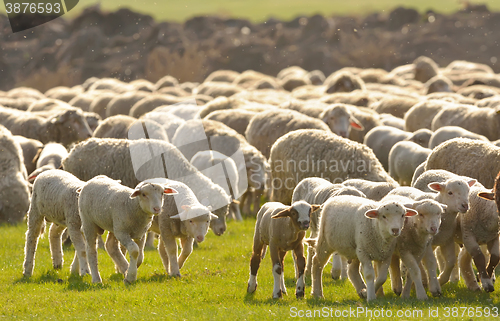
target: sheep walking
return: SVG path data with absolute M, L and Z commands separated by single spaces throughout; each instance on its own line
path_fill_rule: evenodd
M 305 259 L 303 253 L 303 246 L 302 241 L 305 235 L 305 231 L 309 228 L 311 213 L 318 209 L 319 205 L 310 205 L 303 201 L 298 201 L 289 206 L 276 202 L 268 202 L 262 206 L 257 215 L 254 237 L 253 250 L 250 265 L 250 275 L 248 283 L 247 292 L 251 293 L 255 292 L 257 285 L 257 281 L 256 277 L 265 248 L 268 244 L 272 263 L 274 281 L 273 298 L 280 298 L 283 294 L 287 294 L 286 288 L 284 282 L 284 258 L 287 252 L 293 250 L 296 261 L 296 269 L 298 272 L 298 277 L 296 287 L 296 297 L 301 299 L 304 295 L 305 287 L 304 279 Z
M 151 225 L 153 216 L 160 214 L 163 204 L 163 194 L 177 194 L 174 189 L 153 183 L 141 183 L 134 189 L 129 188 L 103 175 L 99 175 L 90 180 L 82 188 L 78 189 L 79 194 L 78 206 L 82 224 L 82 230 L 85 236 L 87 256 L 93 283 L 101 283 L 102 279 L 98 271 L 96 241 L 98 235 L 102 235 L 105 230 L 109 231 L 105 246 L 108 253 L 113 260 L 118 271 L 125 275 L 124 283 L 133 283 L 137 278 L 137 268 L 141 265 L 143 258 L 143 252 L 147 231 Z M 118 241 L 124 246 L 130 254 L 130 265 L 120 249 Z
M 30 207 L 28 214 L 28 230 L 26 234 L 25 257 L 23 267 L 23 274 L 28 277 L 33 274 L 35 254 L 37 246 L 38 238 L 42 234 L 45 227 L 45 222 L 52 222 L 49 233 L 49 239 L 53 265 L 54 269 L 61 269 L 63 262 L 63 258 L 61 240 L 61 236 L 65 228 L 67 228 L 69 236 L 75 247 L 75 256 L 72 264 L 70 270 L 72 274 L 77 274 L 84 275 L 89 273 L 85 249 L 85 243 L 81 230 L 81 221 L 78 209 L 78 197 L 77 190 L 81 188 L 85 183 L 69 173 L 61 170 L 54 169 L 42 173 L 37 177 L 33 186 L 33 192 Z
M 349 277 L 359 296 L 370 301 L 376 299 L 376 293 L 386 280 L 388 270 L 396 244 L 396 239 L 400 235 L 405 216 L 417 215 L 416 211 L 406 207 L 402 204 L 397 202 L 378 202 L 355 196 L 339 196 L 326 202 L 322 208 L 319 234 L 317 239 L 308 240 L 315 246 L 316 253 L 313 259 L 312 276 L 312 295 L 316 297 L 323 297 L 322 275 L 323 269 L 328 259 L 333 252 L 337 252 L 351 261 L 348 270 Z M 358 267 L 361 262 L 366 285 L 361 278 Z M 375 282 L 375 274 L 372 261 L 376 261 L 378 276 Z

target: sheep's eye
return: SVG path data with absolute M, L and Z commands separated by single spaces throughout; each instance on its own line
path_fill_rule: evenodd
M 453 193 L 454 192 L 450 191 L 449 190 L 448 195 L 453 195 Z
M 146 197 L 145 193 L 142 193 L 142 196 L 145 197 Z
M 191 220 L 188 222 L 193 223 L 193 221 Z
M 381 217 L 384 219 L 386 219 L 386 216 L 384 215 Z

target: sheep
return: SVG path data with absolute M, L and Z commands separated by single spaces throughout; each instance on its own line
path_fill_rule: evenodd
M 59 86 L 51 88 L 44 93 L 45 97 L 50 98 L 58 99 L 65 102 L 69 102 L 72 99 L 79 94 L 83 92 L 83 88 L 79 86 L 71 87 Z
M 340 137 L 326 131 L 305 129 L 291 132 L 278 139 L 271 149 L 270 162 L 272 177 L 272 191 L 271 200 L 289 204 L 291 200 L 293 189 L 301 180 L 307 177 L 321 177 L 329 180 L 333 183 L 339 183 L 348 178 L 363 178 L 367 180 L 395 183 L 393 179 L 387 174 L 373 152 L 366 146 Z
M 351 92 L 338 92 L 333 94 L 327 95 L 322 95 L 319 101 L 330 104 L 337 103 L 343 103 L 358 106 L 368 107 L 375 102 L 375 98 L 374 98 L 372 93 L 365 91 L 360 90 L 356 90 Z
M 149 81 L 144 79 L 135 79 L 129 83 L 130 86 L 136 90 L 151 92 L 155 91 L 155 85 Z
M 397 239 L 395 251 L 391 260 L 390 271 L 392 287 L 396 294 L 402 294 L 402 298 L 409 298 L 412 284 L 415 284 L 416 295 L 418 300 L 425 300 L 428 298 L 423 285 L 421 273 L 419 265 L 428 248 L 432 248 L 432 242 L 433 236 L 437 234 L 441 223 L 441 216 L 448 207 L 433 200 L 425 199 L 415 202 L 409 198 L 395 195 L 389 195 L 382 200 L 383 202 L 392 201 L 396 201 L 405 204 L 418 212 L 418 215 L 406 218 L 401 233 Z M 441 288 L 435 276 L 431 278 L 430 287 L 430 292 L 435 296 L 441 295 Z M 399 260 L 400 258 L 407 269 L 407 275 L 406 282 L 403 291 L 401 277 Z
M 444 258 L 440 269 L 439 282 L 442 285 L 448 282 L 456 261 L 455 250 L 453 239 L 453 235 L 455 231 L 457 213 L 465 213 L 469 208 L 469 203 L 468 199 L 470 189 L 477 181 L 467 177 L 461 177 L 449 172 L 443 171 L 435 171 L 431 170 L 423 173 L 414 183 L 413 188 L 405 188 L 395 189 L 392 193 L 410 197 L 417 200 L 425 198 L 431 198 L 439 202 L 448 206 L 448 207 L 443 215 L 439 233 L 435 235 L 432 243 L 434 248 L 438 246 Z M 436 259 L 431 250 L 425 257 L 426 266 L 428 271 L 429 277 L 436 275 Z M 439 193 L 431 193 L 435 191 Z
M 491 97 L 497 97 L 500 93 L 500 88 L 482 85 L 471 85 L 473 86 L 464 87 L 458 90 L 457 93 L 462 95 L 466 97 L 470 97 L 475 99 L 480 100 Z
M 197 89 L 197 93 L 207 95 L 215 98 L 221 96 L 229 97 L 243 90 L 244 89 L 236 84 L 223 82 L 217 82 L 214 81 L 210 82 L 205 82 L 199 85 Z
M 396 143 L 404 140 L 421 142 L 424 144 L 430 138 L 430 134 L 428 131 L 411 133 L 404 131 L 402 131 L 396 128 L 388 126 L 380 126 L 374 128 L 367 133 L 364 139 L 364 144 L 371 148 L 385 169 L 388 170 L 389 165 L 388 159 L 390 150 Z M 422 134 L 425 139 L 420 139 Z
M 218 121 L 233 129 L 241 135 L 245 136 L 244 135 L 250 121 L 257 113 L 252 111 L 245 110 L 239 109 L 232 109 L 228 110 L 223 110 L 215 111 L 207 115 L 204 119 Z
M 160 107 L 152 111 L 145 114 L 141 116 L 141 119 L 154 121 L 160 124 L 165 130 L 168 137 L 168 141 L 172 141 L 176 131 L 181 125 L 186 122 L 182 119 L 172 114 L 165 112 Z
M 133 117 L 138 118 L 144 114 L 151 111 L 156 108 L 160 106 L 167 105 L 172 105 L 180 102 L 184 99 L 169 95 L 157 94 L 148 94 L 142 99 L 135 103 L 130 110 L 128 115 Z
M 417 167 L 414 172 L 410 186 L 414 186 L 415 181 L 425 172 L 426 161 L 424 161 L 418 166 Z
M 435 76 L 439 74 L 439 67 L 432 59 L 425 56 L 421 56 L 413 61 L 415 67 L 414 72 L 414 79 L 424 83 L 426 82 Z
M 50 143 L 43 146 L 36 158 L 33 159 L 34 163 L 36 159 L 36 169 L 29 174 L 28 180 L 31 184 L 35 180 L 37 176 L 43 172 L 53 169 L 60 169 L 62 162 L 62 160 L 68 156 L 68 152 L 64 146 L 60 144 L 56 143 Z
M 395 182 L 374 182 L 363 179 L 348 179 L 341 183 L 345 186 L 353 187 L 365 194 L 366 198 L 376 201 L 380 201 L 384 197 L 391 191 L 399 186 L 399 184 Z
M 440 100 L 449 102 L 454 103 L 465 104 L 474 105 L 477 101 L 476 99 L 465 97 L 464 96 L 457 93 L 451 92 L 436 92 L 434 93 L 428 94 L 424 97 L 428 100 Z
M 29 138 L 36 139 L 45 144 L 51 142 L 58 142 L 66 146 L 70 145 L 71 143 L 91 137 L 92 133 L 81 111 L 77 110 L 69 110 L 58 112 L 48 119 L 38 116 L 33 115 L 30 113 L 7 108 L 0 107 L 0 123 L 8 129 L 15 135 L 20 135 Z
M 271 89 L 262 89 L 256 90 L 251 91 L 247 90 L 231 96 L 231 98 L 236 99 L 241 99 L 252 102 L 261 104 L 277 106 L 286 101 L 292 98 L 291 94 L 289 92 Z
M 0 164 L 2 164 L 0 167 L 0 222 L 13 224 L 20 223 L 28 211 L 30 199 L 30 195 L 28 183 L 26 180 L 27 176 L 26 170 L 24 166 L 23 156 L 21 146 L 14 140 L 12 135 L 5 127 L 0 125 Z
M 242 86 L 240 87 L 246 88 L 250 87 L 255 83 L 264 78 L 268 77 L 268 76 L 260 72 L 259 72 L 252 70 L 245 70 L 245 71 L 238 75 L 236 77 L 233 81 L 232 84 Z
M 457 138 L 447 141 L 434 148 L 427 160 L 425 168 L 426 171 L 433 169 L 443 169 L 459 175 L 470 177 L 476 179 L 487 188 L 493 188 L 495 175 L 500 171 L 500 167 L 498 161 L 500 154 L 500 148 L 488 142 L 480 140 L 472 140 L 464 138 Z
M 485 136 L 479 135 L 457 126 L 445 126 L 438 129 L 433 133 L 429 142 L 429 148 L 432 149 L 442 143 L 448 140 L 459 137 L 465 138 L 474 139 L 485 141 L 489 141 Z
M 32 98 L 18 98 L 0 97 L 0 105 L 2 106 L 20 110 L 26 111 L 33 102 L 37 101 L 36 99 Z
M 352 129 L 361 131 L 365 129 L 363 125 L 353 116 L 349 109 L 349 107 L 343 104 L 334 104 L 327 107 L 319 116 L 322 121 L 326 123 L 332 132 L 342 137 L 347 138 L 350 133 Z
M 304 201 L 310 204 L 321 205 L 325 203 L 330 198 L 341 195 L 350 195 L 362 197 L 366 197 L 363 193 L 353 187 L 348 186 L 344 186 L 340 184 L 333 184 L 323 178 L 315 177 L 310 177 L 302 180 L 294 189 L 292 197 L 292 203 L 300 201 Z M 310 238 L 315 238 L 318 236 L 319 228 L 320 211 L 315 211 L 311 216 L 310 220 L 311 224 L 311 233 Z M 314 255 L 314 250 L 312 247 L 308 247 L 307 260 L 305 275 L 310 277 L 312 264 L 312 259 Z M 332 268 L 332 278 L 336 279 L 340 276 L 337 269 Z M 345 279 L 345 277 L 343 268 L 341 273 Z M 336 258 L 334 256 L 334 261 L 335 263 Z
M 380 114 L 380 119 L 383 125 L 389 126 L 397 128 L 401 130 L 405 130 L 405 123 L 404 119 L 397 117 L 396 117 L 391 114 L 387 114 L 383 113 L 384 114 Z
M 72 106 L 80 108 L 83 111 L 88 111 L 90 110 L 90 106 L 95 97 L 97 96 L 100 91 L 101 90 L 97 91 L 90 91 L 81 93 L 76 96 L 69 101 L 68 104 Z
M 154 215 L 159 215 L 163 207 L 163 194 L 177 194 L 176 190 L 160 184 L 142 182 L 133 190 L 106 176 L 100 175 L 91 179 L 82 187 L 76 190 L 79 194 L 78 207 L 82 224 L 82 229 L 86 242 L 86 250 L 93 283 L 102 283 L 97 264 L 96 240 L 98 235 L 102 235 L 105 230 L 109 231 L 105 246 L 108 253 L 113 260 L 118 271 L 125 275 L 124 284 L 133 283 L 137 278 L 137 268 L 142 264 L 145 235 L 151 225 Z M 130 256 L 130 265 L 126 260 L 119 247 L 118 242 L 124 245 Z
M 107 118 L 97 127 L 93 134 L 93 137 L 104 138 L 138 139 L 136 136 L 140 138 L 144 137 L 144 131 L 147 131 L 148 138 L 151 138 L 168 141 L 168 137 L 166 131 L 161 125 L 154 121 L 149 119 L 143 119 L 139 120 L 130 116 L 122 115 L 115 115 Z
M 311 85 L 311 83 L 310 79 L 306 77 L 306 74 L 289 74 L 284 78 L 280 80 L 280 84 L 283 89 L 290 92 L 295 89 L 299 87 L 304 86 Z
M 256 277 L 266 245 L 269 247 L 272 263 L 272 268 L 274 280 L 273 299 L 280 298 L 283 294 L 287 294 L 286 288 L 284 282 L 284 258 L 287 252 L 292 250 L 296 259 L 296 268 L 298 275 L 295 294 L 298 299 L 304 297 L 305 287 L 304 277 L 305 259 L 303 253 L 303 246 L 302 241 L 305 235 L 305 231 L 309 228 L 311 213 L 318 209 L 319 205 L 310 205 L 303 201 L 298 201 L 289 206 L 276 202 L 268 202 L 262 206 L 257 215 L 257 219 L 255 227 L 252 255 L 250 263 L 251 270 L 247 288 L 247 293 L 254 293 L 257 287 L 257 281 Z
M 41 99 L 34 102 L 28 107 L 27 112 L 31 112 L 52 111 L 67 108 L 72 108 L 72 106 L 67 103 L 57 99 L 49 98 L 43 98 L 45 99 Z
M 429 94 L 437 92 L 452 92 L 454 87 L 452 82 L 446 77 L 441 75 L 437 75 L 425 82 L 425 94 Z
M 458 216 L 457 221 L 457 227 L 455 235 L 455 242 L 465 245 L 459 257 L 459 265 L 461 274 L 467 287 L 471 290 L 476 291 L 480 289 L 472 269 L 471 259 L 473 259 L 479 274 L 482 287 L 486 293 L 494 291 L 494 271 L 499 261 L 499 224 L 500 222 L 497 205 L 487 200 L 495 200 L 499 181 L 497 176 L 493 191 L 487 190 L 481 184 L 477 183 L 471 187 L 469 198 L 470 208 L 467 212 Z M 479 246 L 483 244 L 487 244 L 490 255 L 488 266 L 486 266 L 486 261 L 483 253 Z
M 445 126 L 458 126 L 477 134 L 485 136 L 492 141 L 500 138 L 500 116 L 499 109 L 489 108 L 490 107 L 479 108 L 475 106 L 467 105 L 453 105 L 455 106 L 450 106 L 438 112 L 433 119 L 431 126 L 433 131 Z
M 200 173 L 189 162 L 174 146 L 167 142 L 153 139 L 128 140 L 91 138 L 74 146 L 66 159 L 63 160 L 63 169 L 70 172 L 82 180 L 86 181 L 98 175 L 105 175 L 114 179 L 120 179 L 126 187 L 135 186 L 145 179 L 164 177 L 183 182 L 191 188 L 200 201 L 212 206 L 214 214 L 218 216 L 219 220 L 212 220 L 210 226 L 214 233 L 219 236 L 226 231 L 226 217 L 231 199 L 222 188 L 211 182 L 211 180 Z
M 494 72 L 491 67 L 485 64 L 471 62 L 463 60 L 454 60 L 445 68 L 445 72 L 448 72 L 455 71 L 463 73 L 480 72 L 485 73 L 494 74 Z
M 323 72 L 320 70 L 314 70 L 307 73 L 306 76 L 310 81 L 312 85 L 319 86 L 323 84 L 325 80 L 325 76 Z
M 81 188 L 85 183 L 69 173 L 58 169 L 53 169 L 40 174 L 35 181 L 28 216 L 28 229 L 26 233 L 25 258 L 23 265 L 23 275 L 29 277 L 33 274 L 35 254 L 39 237 L 43 232 L 46 222 L 52 222 L 49 233 L 49 239 L 53 265 L 54 269 L 60 269 L 63 263 L 63 259 L 61 241 L 61 234 L 66 227 L 71 240 L 75 248 L 75 256 L 70 269 L 71 273 L 83 275 L 90 273 L 87 261 L 85 249 L 85 243 L 81 230 L 81 221 L 78 208 L 78 197 L 77 190 Z
M 241 73 L 235 71 L 229 70 L 217 70 L 208 75 L 205 79 L 206 82 L 210 81 L 225 82 L 232 83 L 240 74 Z
M 413 97 L 409 97 L 395 96 L 389 95 L 384 98 L 371 106 L 374 110 L 380 114 L 385 113 L 391 114 L 396 117 L 403 118 L 406 112 L 417 103 L 419 102 L 419 99 Z
M 351 92 L 355 90 L 365 90 L 365 84 L 363 80 L 358 76 L 348 71 L 344 70 L 340 70 L 327 77 L 324 82 L 325 89 L 325 93 L 329 94 L 340 92 Z
M 33 88 L 25 87 L 17 87 L 8 91 L 6 96 L 12 98 L 33 98 L 39 100 L 45 98 L 47 98 L 38 90 Z
M 411 132 L 424 128 L 430 130 L 432 126 L 433 119 L 438 112 L 447 107 L 452 105 L 449 101 L 439 100 L 432 99 L 432 100 L 421 101 L 416 104 L 409 109 L 405 114 L 404 118 L 405 122 L 405 130 Z
M 212 214 L 209 207 L 203 205 L 199 202 L 191 189 L 183 183 L 162 178 L 149 180 L 145 182 L 155 182 L 163 184 L 174 190 L 178 193 L 172 197 L 165 197 L 160 215 L 154 217 L 150 230 L 160 235 L 158 247 L 158 251 L 162 260 L 166 272 L 171 276 L 175 276 L 180 277 L 180 270 L 191 253 L 193 248 L 193 241 L 195 240 L 199 243 L 203 242 L 208 231 L 210 221 L 218 218 L 216 215 Z M 176 238 L 180 238 L 182 246 L 181 254 L 177 258 L 177 247 Z
M 116 115 L 128 115 L 132 107 L 139 101 L 145 98 L 150 96 L 150 93 L 143 91 L 134 91 L 132 92 L 128 92 L 120 94 L 115 94 L 113 98 L 107 103 L 105 110 L 105 118 Z
M 36 168 L 36 161 L 33 161 L 37 155 L 43 148 L 43 145 L 39 140 L 26 138 L 24 136 L 14 135 L 13 138 L 20 146 L 22 150 L 23 154 L 23 158 L 27 173 L 32 173 Z
M 230 212 L 235 220 L 241 221 L 242 219 L 237 199 L 247 187 L 246 174 L 246 170 L 242 163 L 239 169 L 234 161 L 234 160 L 221 153 L 214 151 L 201 151 L 196 153 L 190 161 L 191 164 L 208 177 L 215 183 L 223 188 L 227 194 L 232 196 L 233 200 L 229 209 Z M 215 166 L 220 163 L 222 165 Z
M 133 90 L 132 86 L 130 86 L 124 82 L 118 79 L 114 78 L 99 78 L 95 79 L 89 78 L 82 86 L 86 92 L 90 92 L 98 90 L 109 90 L 118 93 L 122 93 Z
M 410 185 L 412 178 L 417 167 L 424 162 L 425 162 L 428 156 L 432 151 L 431 149 L 425 148 L 411 141 L 402 141 L 395 144 L 391 149 L 388 156 L 389 166 L 389 174 L 401 185 Z
M 271 147 L 277 139 L 289 132 L 299 129 L 315 129 L 329 131 L 328 126 L 322 121 L 318 119 L 306 116 L 304 114 L 294 111 L 287 111 L 279 109 L 275 109 L 259 113 L 252 118 L 245 133 L 248 143 L 254 146 L 267 158 L 269 157 Z M 344 119 L 347 123 L 343 137 L 346 137 L 349 121 L 349 114 L 346 114 L 347 119 Z
M 486 107 L 495 108 L 500 107 L 500 95 L 495 96 L 491 97 L 490 97 L 479 100 L 475 102 L 475 105 L 479 107 Z
M 322 270 L 330 255 L 335 251 L 351 261 L 348 272 L 349 277 L 358 294 L 362 298 L 366 297 L 368 302 L 375 299 L 377 290 L 382 286 L 386 279 L 388 270 L 396 243 L 396 239 L 400 235 L 405 216 L 415 216 L 417 212 L 398 202 L 391 202 L 381 203 L 355 196 L 338 196 L 327 201 L 322 208 L 319 234 L 317 239 L 313 239 L 308 242 L 314 245 L 316 253 L 313 259 L 312 276 L 312 295 L 316 297 L 323 297 L 322 280 Z M 362 264 L 363 273 L 366 283 L 366 287 L 359 273 L 359 263 Z M 378 277 L 374 283 L 375 273 L 371 262 L 376 261 Z
M 172 76 L 168 75 L 166 75 L 158 80 L 155 84 L 154 87 L 154 91 L 157 91 L 161 89 L 161 88 L 170 87 L 175 87 L 179 85 L 179 83 L 177 79 Z

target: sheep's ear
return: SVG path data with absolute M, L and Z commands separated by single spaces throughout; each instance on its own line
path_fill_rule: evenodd
M 34 164 L 36 164 L 44 147 L 42 146 L 43 147 L 39 147 L 35 156 L 34 157 L 31 162 Z
M 441 203 L 439 204 L 443 210 L 444 211 L 446 211 L 448 207 L 447 205 Z
M 132 199 L 140 195 L 141 191 L 136 189 L 130 196 L 131 200 Z
M 479 192 L 477 195 L 482 198 L 488 200 L 495 200 L 494 193 L 495 192 Z
M 170 216 L 170 219 L 180 219 L 180 212 L 179 214 L 172 216 Z
M 416 205 L 416 201 L 415 203 L 410 203 L 404 204 L 404 207 L 408 209 L 414 209 Z
M 353 129 L 361 131 L 362 130 L 364 130 L 364 126 L 355 118 L 354 117 L 350 117 L 349 122 L 350 120 L 350 125 Z
M 320 205 L 318 205 L 314 204 L 316 205 L 311 205 L 311 213 L 317 210 L 322 206 Z
M 444 187 L 445 186 L 441 183 L 435 182 L 428 184 L 428 188 L 434 191 L 440 192 Z
M 377 219 L 379 214 L 378 210 L 376 209 L 373 209 L 366 211 L 364 215 L 365 215 L 365 217 L 372 219 Z
M 191 206 L 189 205 L 182 205 L 181 207 L 183 211 L 188 211 L 189 210 Z
M 174 195 L 178 194 L 178 191 L 172 188 L 165 188 L 164 190 L 164 194 L 170 195 Z
M 82 189 L 82 187 L 81 187 L 77 189 L 76 192 L 78 194 L 80 194 Z
M 470 180 L 468 182 L 469 187 L 471 187 L 478 181 L 474 179 Z
M 291 207 L 289 207 L 272 216 L 273 219 L 285 217 L 289 217 L 291 213 L 290 214 L 291 210 Z
M 408 208 L 406 208 L 406 212 L 405 215 L 406 217 L 410 217 L 413 216 L 418 215 L 418 212 L 416 210 Z
M 33 183 L 34 181 L 38 175 L 37 173 L 32 173 L 28 178 L 28 182 Z
M 210 219 L 213 220 L 217 220 L 219 217 L 212 213 L 210 213 Z

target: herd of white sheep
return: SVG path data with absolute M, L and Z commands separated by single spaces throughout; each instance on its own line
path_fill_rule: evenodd
M 322 273 L 328 261 L 332 260 L 332 278 L 349 278 L 359 296 L 370 301 L 384 294 L 382 287 L 389 273 L 394 293 L 409 298 L 413 285 L 417 299 L 428 299 L 426 287 L 433 296 L 440 296 L 443 284 L 462 278 L 470 291 L 494 291 L 495 269 L 500 259 L 499 236 L 500 178 L 500 77 L 487 65 L 457 60 L 442 69 L 429 57 L 419 57 L 412 63 L 387 71 L 380 69 L 343 68 L 327 77 L 319 70 L 308 72 L 297 66 L 285 68 L 275 77 L 250 70 L 241 73 L 227 70 L 212 72 L 203 83 L 180 82 L 168 75 L 154 83 L 141 79 L 126 83 L 112 78 L 91 78 L 76 87 L 55 87 L 44 93 L 23 86 L 0 94 L 0 222 L 27 225 L 23 275 L 32 276 L 37 243 L 47 223 L 53 266 L 57 270 L 63 266 L 62 236 L 65 229 L 76 250 L 70 273 L 92 276 L 92 282 L 103 282 L 98 270 L 97 251 L 99 236 L 108 231 L 104 247 L 127 284 L 135 281 L 144 256 L 144 247 L 158 237 L 158 252 L 168 275 L 180 277 L 182 266 L 193 250 L 194 242 L 203 242 L 209 228 L 219 237 L 226 231 L 226 215 L 240 222 L 244 216 L 257 217 L 247 291 L 256 292 L 258 267 L 269 246 L 274 282 L 273 299 L 286 294 L 283 262 L 287 251 L 293 251 L 297 298 L 306 296 L 306 279 L 310 278 L 312 296 L 323 297 Z

